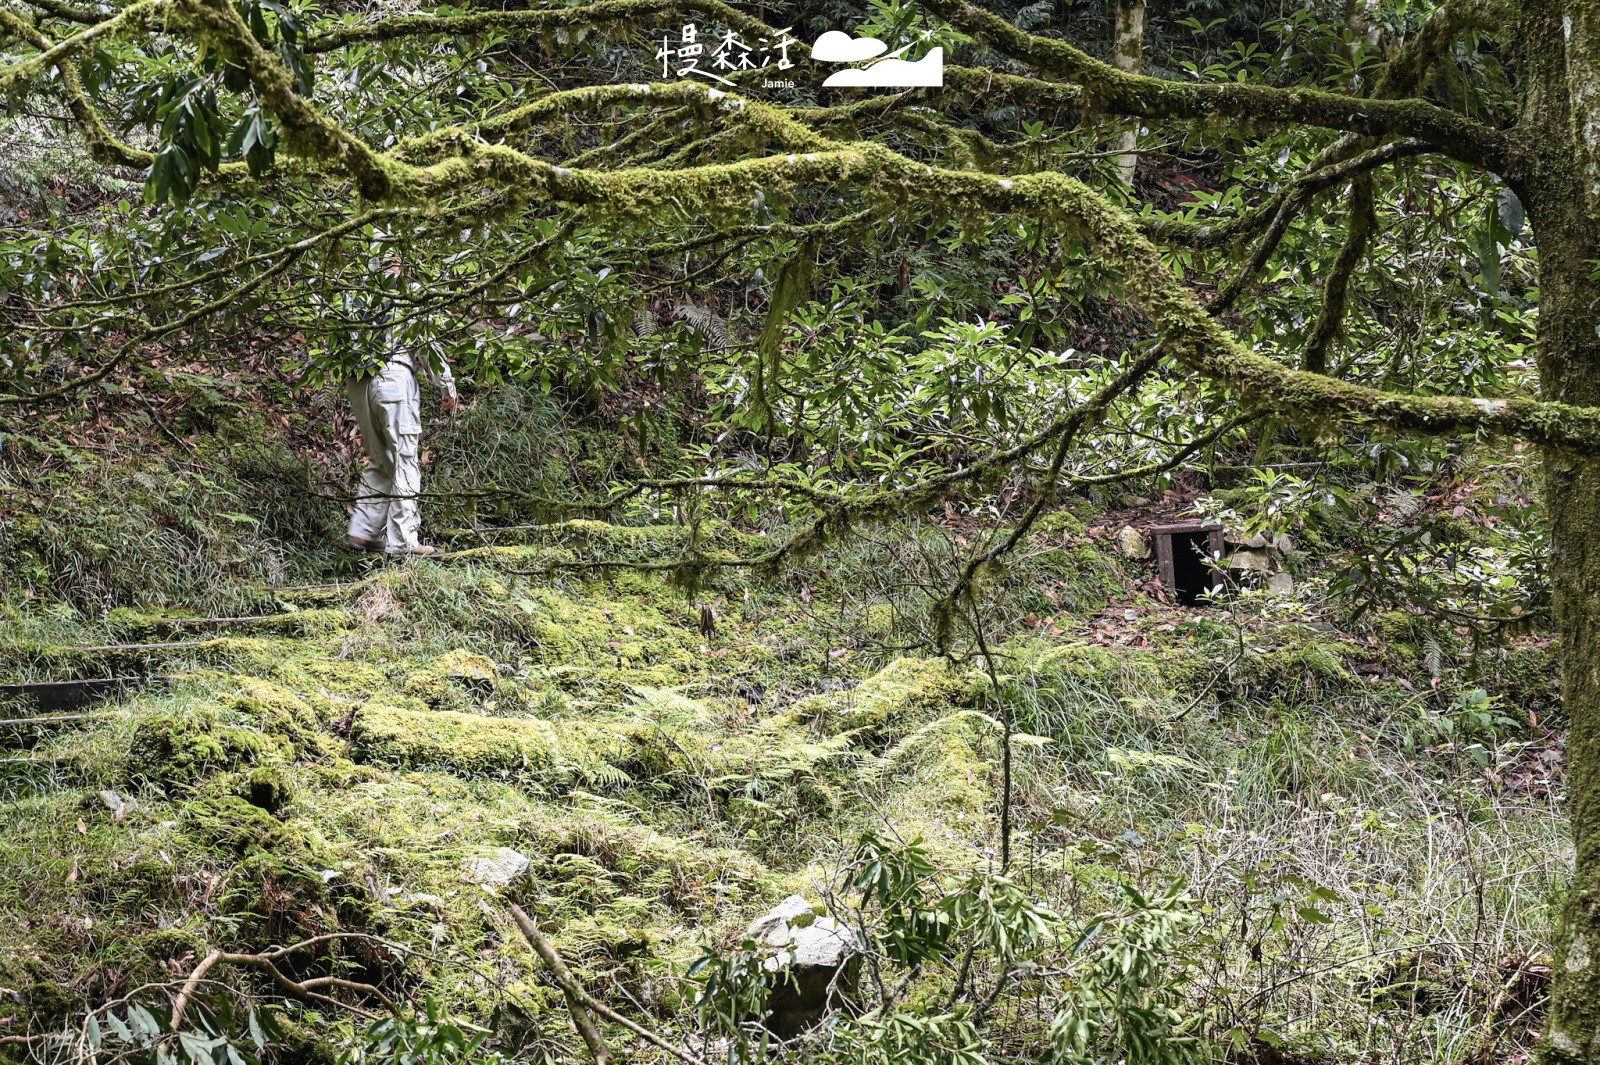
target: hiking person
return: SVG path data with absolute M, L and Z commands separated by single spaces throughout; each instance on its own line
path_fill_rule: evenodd
M 451 369 L 441 358 L 437 370 L 424 355 L 401 351 L 388 325 L 392 315 L 392 303 L 386 301 L 381 311 L 368 317 L 384 353 L 382 361 L 371 358 L 361 374 L 347 381 L 347 390 L 369 461 L 361 476 L 361 485 L 347 531 L 352 549 L 399 555 L 431 556 L 438 553 L 434 546 L 421 544 L 419 498 L 421 490 L 420 438 L 422 429 L 418 373 L 427 376 L 444 412 L 455 410 L 459 402 Z M 397 263 L 386 271 L 396 285 L 401 271 Z

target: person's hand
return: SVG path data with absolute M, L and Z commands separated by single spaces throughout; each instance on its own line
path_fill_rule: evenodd
M 448 412 L 452 412 L 459 408 L 460 403 L 458 397 L 454 395 L 447 395 L 442 399 L 441 406 L 441 410 Z

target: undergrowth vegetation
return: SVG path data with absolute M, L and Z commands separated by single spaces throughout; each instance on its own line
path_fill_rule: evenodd
M 1145 564 L 1118 556 L 1104 498 L 1076 498 L 1045 516 L 982 588 L 978 643 L 939 657 L 927 613 L 985 525 L 954 509 L 882 539 L 869 529 L 770 578 L 713 566 L 687 589 L 672 574 L 594 564 L 746 556 L 785 532 L 781 521 L 636 502 L 602 520 L 551 521 L 540 500 L 600 481 L 617 460 L 541 393 L 492 391 L 430 442 L 434 514 L 455 550 L 442 560 L 377 565 L 334 553 L 340 512 L 303 460 L 243 426 L 249 447 L 202 436 L 205 477 L 178 452 L 104 457 L 28 440 L 46 462 L 11 477 L 0 650 L 9 680 L 128 677 L 105 701 L 40 716 L 21 701 L 6 715 L 0 853 L 0 1053 L 22 1060 L 351 1061 L 570 1060 L 583 1052 L 564 998 L 508 912 L 522 906 L 590 995 L 696 1060 L 924 1061 L 1486 1061 L 1521 1052 L 1539 1025 L 1549 927 L 1571 856 L 1556 797 L 1560 771 L 1547 641 L 1498 633 L 1490 641 L 1419 609 L 1318 607 L 1340 515 L 1331 511 L 1320 544 L 1288 551 L 1302 596 L 1238 588 L 1215 606 L 1179 610 L 1151 591 Z M 791 894 L 865 950 L 842 970 L 827 1017 L 783 1042 L 759 1023 L 775 982 L 747 928 Z M 631 1029 L 601 1016 L 603 1040 L 653 1054 Z M 464 487 L 487 480 L 526 497 L 499 496 L 492 516 Z M 1496 529 L 1464 523 L 1463 543 L 1496 551 Z M 1262 511 L 1243 491 L 1214 503 Z

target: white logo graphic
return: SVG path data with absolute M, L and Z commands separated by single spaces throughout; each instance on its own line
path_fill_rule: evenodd
M 912 46 L 907 45 L 867 67 L 842 69 L 829 76 L 823 83 L 824 87 L 912 88 L 919 87 L 943 87 L 943 47 L 936 47 L 920 60 L 913 61 L 897 58 Z M 874 58 L 886 51 L 887 45 L 879 40 L 867 37 L 854 38 L 840 31 L 827 31 L 818 38 L 812 48 L 812 59 L 822 62 L 857 62 Z

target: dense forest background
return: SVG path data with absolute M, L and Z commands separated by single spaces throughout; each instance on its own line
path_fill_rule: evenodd
M 0 404 L 0 915 L 0 1054 L 20 1061 L 401 1062 L 609 1060 L 901 1062 L 1472 1062 L 1600 1058 L 1588 798 L 1597 779 L 1589 510 L 1600 397 L 1590 395 L 1600 216 L 1588 202 L 1600 18 L 1581 3 L 901 3 L 760 6 L 608 0 L 574 6 L 8 1 L 0 9 Z M 465 406 L 429 419 L 424 514 L 443 558 L 385 563 L 343 549 L 361 449 L 341 385 L 387 344 L 456 368 Z M 828 29 L 946 55 L 942 89 L 828 90 L 807 45 Z M 1150 529 L 1191 517 L 1226 527 L 1221 594 L 1195 605 L 1162 584 Z M 730 33 L 770 63 L 718 83 L 659 58 L 692 24 L 709 54 Z M 818 929 L 840 950 L 824 965 L 785 953 Z

